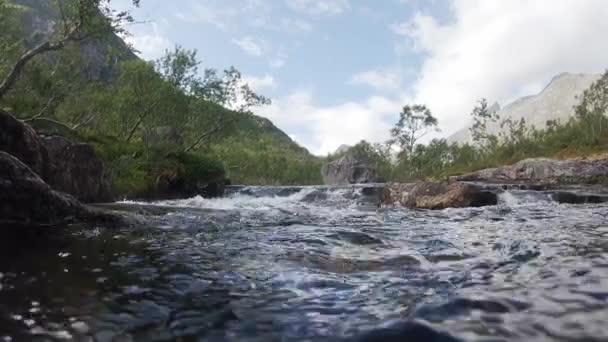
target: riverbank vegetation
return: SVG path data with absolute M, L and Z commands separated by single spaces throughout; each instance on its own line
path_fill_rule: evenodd
M 523 118 L 518 121 L 507 118 L 502 118 L 496 113 L 491 111 L 485 99 L 480 100 L 477 106 L 471 112 L 472 125 L 470 129 L 472 141 L 464 144 L 449 143 L 446 139 L 434 139 L 426 143 L 419 143 L 422 138 L 437 128 L 438 123 L 428 108 L 422 105 L 405 106 L 396 125 L 391 131 L 392 139 L 385 144 L 373 144 L 363 141 L 350 150 L 362 154 L 378 169 L 379 177 L 385 180 L 406 181 L 425 179 L 438 180 L 485 168 L 511 164 L 526 158 L 542 157 L 563 158 L 581 157 L 608 150 L 608 70 L 582 94 L 580 104 L 573 108 L 574 116 L 566 122 L 549 121 L 543 129 L 528 126 Z M 499 123 L 502 129 L 499 133 L 493 133 L 488 130 L 489 123 Z M 340 156 L 335 155 L 327 157 L 332 160 Z
M 319 184 L 321 161 L 299 146 L 268 120 L 252 114 L 252 108 L 269 105 L 271 100 L 253 91 L 236 68 L 230 67 L 223 71 L 203 67 L 196 51 L 177 46 L 155 61 L 144 61 L 138 58 L 130 47 L 119 37 L 134 20 L 129 13 L 112 11 L 108 0 L 32 2 L 13 0 L 0 0 L 0 108 L 13 113 L 43 134 L 58 134 L 93 144 L 100 153 L 113 176 L 116 192 L 121 196 L 144 196 L 150 192 L 159 176 L 169 173 L 178 173 L 200 178 L 224 176 L 231 178 L 234 183 L 263 184 Z M 48 32 L 46 24 L 56 23 L 52 32 Z

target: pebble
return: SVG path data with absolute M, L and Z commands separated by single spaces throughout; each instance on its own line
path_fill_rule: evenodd
M 88 325 L 84 322 L 79 321 L 71 324 L 71 328 L 75 331 L 81 334 L 86 334 L 90 332 L 90 329 Z

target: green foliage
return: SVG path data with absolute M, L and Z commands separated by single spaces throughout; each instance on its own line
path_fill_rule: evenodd
M 470 132 L 474 142 L 479 146 L 486 149 L 491 149 L 495 147 L 498 141 L 496 136 L 488 132 L 488 123 L 496 123 L 499 119 L 498 114 L 489 110 L 488 104 L 486 99 L 481 99 L 478 105 L 472 110 L 471 116 L 473 120 L 473 124 L 470 129 Z
M 128 197 L 144 197 L 152 193 L 159 176 L 174 175 L 196 181 L 222 178 L 229 173 L 235 183 L 264 184 L 303 184 L 320 183 L 320 160 L 296 144 L 269 121 L 251 114 L 251 108 L 270 104 L 270 99 L 256 93 L 245 83 L 240 72 L 233 66 L 221 72 L 207 68 L 201 75 L 196 51 L 177 47 L 155 62 L 146 62 L 129 55 L 125 44 L 114 34 L 123 32 L 125 24 L 133 20 L 127 12 L 116 12 L 110 9 L 108 0 L 68 0 L 32 3 L 31 7 L 18 7 L 5 0 L 0 0 L 0 77 L 9 71 L 21 54 L 32 47 L 22 45 L 26 41 L 33 45 L 47 41 L 53 44 L 63 43 L 51 52 L 28 60 L 8 93 L 0 99 L 0 106 L 17 114 L 42 132 L 67 136 L 72 139 L 90 142 L 96 147 L 113 176 L 116 193 Z M 52 35 L 27 32 L 34 36 L 24 39 L 20 14 L 23 10 L 57 24 Z M 105 60 L 103 65 L 87 56 L 85 45 L 104 55 Z M 104 77 L 90 71 L 102 68 Z
M 209 180 L 220 179 L 224 177 L 226 172 L 223 163 L 216 159 L 205 156 L 198 155 L 182 152 L 178 152 L 176 153 L 172 153 L 167 156 L 167 159 L 176 163 L 175 165 L 179 167 L 178 172 L 181 173 L 186 180 Z
M 391 135 L 392 139 L 389 142 L 390 145 L 396 144 L 400 148 L 401 152 L 400 153 L 405 155 L 412 154 L 418 141 L 434 130 L 436 131 L 438 122 L 429 109 L 423 105 L 407 105 L 403 107 L 399 120 L 395 126 L 391 131 Z
M 541 157 L 570 157 L 608 150 L 608 70 L 602 77 L 583 93 L 580 104 L 574 108 L 575 116 L 564 124 L 554 121 L 548 122 L 545 129 L 538 129 L 528 126 L 524 120 L 501 119 L 497 114 L 489 111 L 486 100 L 481 100 L 472 112 L 473 124 L 471 131 L 474 144 L 449 144 L 443 139 L 435 139 L 425 145 L 419 143 L 409 153 L 399 153 L 396 162 L 392 164 L 391 180 L 408 181 L 419 179 L 443 179 L 449 176 L 461 174 L 485 168 L 511 164 L 526 158 Z M 499 123 L 502 131 L 497 135 L 487 131 L 490 123 Z M 402 148 L 408 150 L 407 144 L 401 144 Z

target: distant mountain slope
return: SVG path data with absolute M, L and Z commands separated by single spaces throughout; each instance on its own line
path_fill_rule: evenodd
M 272 146 L 273 150 L 294 152 L 297 157 L 303 159 L 316 159 L 308 150 L 300 146 L 295 142 L 284 132 L 278 128 L 268 119 L 251 114 L 231 111 L 226 109 L 221 109 L 224 119 L 231 122 L 230 127 L 222 131 L 213 139 L 212 144 L 221 144 L 228 141 L 232 142 L 236 141 L 250 146 L 254 143 L 263 142 Z M 92 41 L 84 43 L 81 48 L 82 56 L 82 69 L 87 81 L 102 81 L 110 84 L 114 81 L 119 69 L 119 64 L 125 61 L 138 58 L 124 41 L 119 37 L 115 35 L 101 41 Z M 50 35 L 59 17 L 58 10 L 53 4 L 56 0 L 8 0 L 12 3 L 23 7 L 23 33 L 25 41 L 28 46 L 34 46 Z M 53 58 L 51 54 L 47 54 L 44 58 Z
M 509 118 L 514 120 L 525 119 L 528 125 L 538 128 L 545 128 L 547 120 L 558 120 L 563 123 L 567 121 L 574 113 L 574 106 L 578 104 L 578 97 L 596 80 L 600 77 L 600 75 L 582 74 L 562 73 L 553 78 L 550 82 L 539 94 L 520 98 L 513 102 L 502 108 L 496 104 L 491 108 L 496 109 L 502 120 Z M 471 141 L 471 136 L 469 130 L 470 124 L 449 137 L 447 141 L 454 142 L 463 143 Z M 493 133 L 501 132 L 499 124 L 493 124 L 488 127 L 489 131 Z

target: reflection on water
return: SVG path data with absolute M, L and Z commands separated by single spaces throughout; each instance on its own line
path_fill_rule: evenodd
M 241 188 L 227 198 L 214 200 L 194 199 L 147 204 L 126 202 L 118 206 L 150 216 L 150 226 L 123 230 L 107 230 L 102 227 L 71 227 L 66 231 L 22 232 L 10 237 L 4 235 L 0 244 L 0 341 L 162 341 L 237 340 L 250 341 L 335 340 L 386 341 L 459 341 L 606 341 L 608 331 L 608 205 L 559 205 L 540 195 L 536 198 L 514 192 L 502 197 L 499 206 L 473 209 L 449 209 L 435 212 L 375 207 L 373 190 L 361 188 L 338 189 L 316 188 Z

